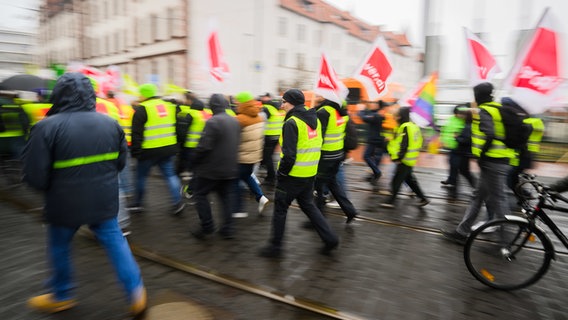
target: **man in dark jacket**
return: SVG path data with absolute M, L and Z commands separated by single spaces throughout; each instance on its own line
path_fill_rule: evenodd
M 280 257 L 282 250 L 282 243 L 284 234 L 287 211 L 292 201 L 296 199 L 302 211 L 306 214 L 325 245 L 322 249 L 322 253 L 327 254 L 332 250 L 336 248 L 339 242 L 337 235 L 332 231 L 327 221 L 314 203 L 313 196 L 313 188 L 318 164 L 321 154 L 322 135 L 321 126 L 314 109 L 307 109 L 304 105 L 305 99 L 303 93 L 297 89 L 290 89 L 283 94 L 282 108 L 287 112 L 280 141 L 281 149 L 281 159 L 278 165 L 271 238 L 269 245 L 261 249 L 260 256 L 274 258 Z
M 193 153 L 192 161 L 195 175 L 195 189 L 193 195 L 202 227 L 191 233 L 200 240 L 215 231 L 215 227 L 211 211 L 211 207 L 207 195 L 212 191 L 216 191 L 221 200 L 224 222 L 219 232 L 223 238 L 230 239 L 234 237 L 232 218 L 232 211 L 235 199 L 235 194 L 234 186 L 239 175 L 238 158 L 238 150 L 240 142 L 241 126 L 235 118 L 226 113 L 225 109 L 229 108 L 229 104 L 222 94 L 212 94 L 209 103 L 213 115 L 206 123 L 200 140 Z
M 384 151 L 384 138 L 382 134 L 382 125 L 384 117 L 378 112 L 380 108 L 379 107 L 383 105 L 382 100 L 375 102 L 368 101 L 366 109 L 362 110 L 358 114 L 362 121 L 367 124 L 367 137 L 366 146 L 364 154 L 364 160 L 373 172 L 368 180 L 373 186 L 377 186 L 377 180 L 381 177 L 382 173 L 379 167 Z
M 135 107 L 132 122 L 132 138 L 131 155 L 138 160 L 136 168 L 137 174 L 135 211 L 142 212 L 142 204 L 145 191 L 145 183 L 150 171 L 153 166 L 158 166 L 167 183 L 172 200 L 172 213 L 176 215 L 181 213 L 185 207 L 181 197 L 181 183 L 174 169 L 174 158 L 178 150 L 176 132 L 176 108 L 174 104 L 167 102 L 156 96 L 157 88 L 152 84 L 142 84 L 139 89 L 142 100 L 139 106 Z
M 34 309 L 51 313 L 66 310 L 74 306 L 71 258 L 71 240 L 80 226 L 86 224 L 94 233 L 97 239 L 105 248 L 124 288 L 133 314 L 140 314 L 146 307 L 146 295 L 139 268 L 119 227 L 117 217 L 119 201 L 118 192 L 118 173 L 124 166 L 127 153 L 127 146 L 123 130 L 116 121 L 95 111 L 95 94 L 90 82 L 86 77 L 78 73 L 70 73 L 62 76 L 57 82 L 52 95 L 53 106 L 47 114 L 47 118 L 39 122 L 33 127 L 23 155 L 23 180 L 45 194 L 45 218 L 48 224 L 48 252 L 50 265 L 53 273 L 49 285 L 50 293 L 31 298 L 28 304 Z

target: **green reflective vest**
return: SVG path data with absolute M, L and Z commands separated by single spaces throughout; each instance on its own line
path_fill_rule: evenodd
M 527 145 L 527 149 L 531 152 L 536 153 L 540 152 L 540 143 L 542 140 L 544 132 L 544 124 L 541 118 L 527 118 L 522 121 L 532 126 L 532 131 L 529 137 Z
M 54 161 L 53 166 L 54 169 L 60 169 L 78 166 L 90 164 L 100 162 L 114 160 L 118 159 L 119 155 L 119 152 L 109 152 L 111 153 L 97 154 L 88 156 L 62 160 L 58 160 Z
M 487 156 L 493 158 L 506 158 L 513 159 L 515 156 L 515 151 L 512 149 L 507 147 L 502 141 L 505 137 L 505 130 L 499 110 L 501 106 L 498 102 L 490 102 L 479 105 L 479 108 L 485 110 L 491 115 L 494 127 L 495 136 L 489 149 L 485 154 Z M 480 129 L 480 118 L 479 113 L 473 113 L 472 130 L 472 154 L 477 157 L 481 157 L 481 152 L 486 140 L 486 136 Z
M 399 160 L 404 164 L 411 167 L 416 165 L 417 161 L 423 142 L 423 140 L 420 128 L 414 123 L 409 121 L 402 124 L 396 130 L 394 139 L 389 142 L 387 149 L 392 159 L 397 159 L 400 148 L 403 138 L 405 134 L 405 128 L 407 128 L 408 138 L 408 145 L 407 150 L 403 158 Z
M 145 108 L 147 115 L 147 120 L 144 126 L 144 139 L 142 143 L 142 149 L 149 149 L 162 147 L 176 144 L 177 140 L 175 128 L 176 120 L 176 110 L 175 105 L 160 99 L 152 99 L 139 104 Z
M 188 114 L 192 117 L 192 121 L 187 133 L 185 141 L 183 146 L 186 148 L 193 148 L 197 147 L 200 138 L 201 138 L 206 121 L 212 116 L 211 110 L 207 109 L 199 110 L 192 109 L 188 106 L 183 105 L 179 107 L 181 110 L 178 116 L 184 117 Z
M 25 135 L 24 126 L 27 127 L 29 120 L 25 120 L 25 122 L 21 117 L 22 112 L 26 118 L 25 112 L 20 105 L 2 105 L 0 112 L 0 138 L 20 137 Z M 23 120 L 25 123 L 22 123 Z
M 323 140 L 322 151 L 334 151 L 343 150 L 344 145 L 345 131 L 346 125 L 349 118 L 348 116 L 340 116 L 339 111 L 334 108 L 330 106 L 323 106 L 322 108 L 329 113 L 329 120 Z
M 280 136 L 282 129 L 283 123 L 285 116 L 285 112 L 282 110 L 280 110 L 275 107 L 271 105 L 266 104 L 262 106 L 268 110 L 270 115 L 267 120 L 264 130 L 264 136 Z
M 447 123 L 442 127 L 440 136 L 443 146 L 448 149 L 453 150 L 458 147 L 458 143 L 455 137 L 462 131 L 465 126 L 465 120 L 454 115 L 447 119 Z
M 321 124 L 319 120 L 318 120 L 316 129 L 312 129 L 302 120 L 294 116 L 285 121 L 294 121 L 298 128 L 298 137 L 296 155 L 296 160 L 292 169 L 289 173 L 290 176 L 303 178 L 312 177 L 316 175 L 321 152 L 322 141 Z M 280 146 L 282 144 L 282 134 L 279 139 Z M 281 151 L 280 157 L 281 159 L 284 155 Z
M 52 105 L 53 104 L 47 103 L 29 103 L 27 104 L 23 104 L 22 107 L 28 116 L 30 121 L 30 125 L 34 125 L 41 120 L 45 118 L 46 114 L 50 109 Z

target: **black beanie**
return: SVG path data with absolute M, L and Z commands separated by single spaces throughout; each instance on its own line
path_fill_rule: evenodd
M 478 105 L 484 103 L 490 102 L 493 101 L 493 90 L 494 88 L 492 84 L 488 82 L 484 82 L 477 85 L 473 88 L 475 100 Z
M 305 100 L 304 94 L 300 90 L 296 89 L 290 89 L 285 92 L 282 99 L 290 103 L 295 106 L 304 104 Z

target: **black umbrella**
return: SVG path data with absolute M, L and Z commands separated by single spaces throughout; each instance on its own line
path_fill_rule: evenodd
M 11 76 L 0 83 L 0 90 L 14 90 L 29 91 L 36 92 L 41 89 L 48 89 L 48 80 L 41 78 L 37 76 L 25 74 Z

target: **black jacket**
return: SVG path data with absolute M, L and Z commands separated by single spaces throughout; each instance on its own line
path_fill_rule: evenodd
M 238 177 L 239 170 L 238 163 L 238 151 L 240 143 L 241 126 L 235 118 L 226 113 L 225 109 L 229 107 L 228 101 L 221 94 L 214 94 L 210 99 L 210 107 L 213 112 L 213 116 L 206 122 L 203 133 L 198 144 L 193 153 L 192 162 L 194 166 L 196 175 L 205 178 L 219 180 L 234 179 Z
M 175 155 L 178 150 L 177 144 L 174 144 L 167 146 L 149 149 L 142 149 L 142 143 L 144 139 L 144 126 L 148 118 L 146 110 L 144 106 L 135 106 L 132 122 L 132 128 L 131 153 L 133 157 L 139 160 L 144 160 L 159 159 Z M 145 100 L 161 99 L 158 97 L 152 97 Z
M 48 113 L 47 117 L 32 127 L 29 140 L 23 153 L 23 180 L 33 187 L 45 192 L 45 211 L 46 219 L 50 224 L 75 227 L 85 224 L 95 224 L 114 217 L 118 214 L 118 174 L 125 164 L 127 148 L 123 130 L 116 121 L 95 111 L 95 94 L 89 80 L 81 74 L 71 73 L 62 76 L 57 82 L 52 95 L 53 106 Z M 55 161 L 72 159 L 118 152 L 118 159 L 109 160 L 57 169 L 53 168 Z
M 286 114 L 282 130 L 282 144 L 281 149 L 283 154 L 278 169 L 278 174 L 282 176 L 287 176 L 294 166 L 296 160 L 298 136 L 298 127 L 294 121 L 287 121 L 290 117 L 294 116 L 305 122 L 311 129 L 317 129 L 317 115 L 315 109 L 306 109 L 304 105 L 297 105 Z
M 324 137 L 329 123 L 330 115 L 323 107 L 328 106 L 333 108 L 338 111 L 340 116 L 344 116 L 348 115 L 347 110 L 343 108 L 338 104 L 329 100 L 325 100 L 316 106 L 317 114 L 317 118 L 319 119 L 322 126 L 322 134 Z M 337 151 L 321 151 L 321 160 L 342 160 L 345 158 L 345 154 L 344 150 L 339 150 Z
M 364 109 L 366 110 L 361 110 L 358 114 L 362 121 L 367 124 L 367 143 L 379 146 L 384 148 L 384 138 L 382 135 L 382 124 L 384 117 L 378 113 L 378 110 L 370 110 Z

